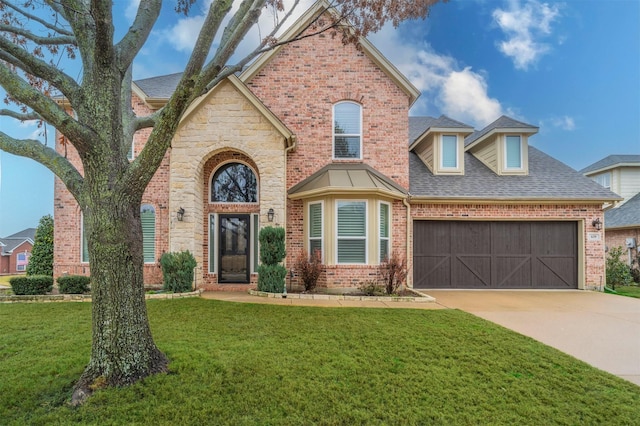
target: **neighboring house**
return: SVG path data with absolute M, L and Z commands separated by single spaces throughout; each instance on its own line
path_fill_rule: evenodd
M 211 290 L 245 290 L 256 283 L 259 248 L 257 237 L 260 228 L 270 225 L 286 227 L 287 265 L 290 269 L 301 252 L 319 250 L 326 268 L 320 286 L 351 288 L 376 277 L 380 261 L 394 251 L 408 260 L 409 285 L 418 288 L 446 287 L 485 288 L 590 288 L 602 285 L 604 278 L 604 241 L 592 223 L 603 218 L 602 204 L 619 200 L 616 195 L 532 147 L 527 141 L 538 129 L 503 116 L 480 132 L 449 118 L 409 117 L 409 109 L 421 93 L 365 38 L 358 48 L 326 34 L 279 47 L 258 57 L 244 72 L 227 78 L 197 100 L 185 114 L 165 158 L 145 194 L 141 207 L 146 283 L 162 282 L 158 261 L 163 252 L 189 250 L 197 257 L 196 286 Z M 55 275 L 90 272 L 80 209 L 58 178 L 55 185 Z M 135 81 L 133 108 L 141 116 L 162 107 L 180 79 L 176 74 Z M 282 40 L 313 29 L 313 19 L 325 10 L 326 2 L 320 0 L 283 35 Z M 137 133 L 132 151 L 134 158 L 143 147 L 148 131 Z M 78 154 L 68 147 L 67 157 L 79 165 Z
M 25 273 L 26 269 L 31 253 L 35 237 L 36 228 L 29 228 L 4 238 L 0 238 L 0 274 L 16 274 Z
M 611 155 L 579 171 L 584 175 L 591 178 L 605 187 L 620 195 L 623 199 L 620 203 L 605 211 L 604 225 L 605 229 L 605 238 L 607 247 L 616 247 L 621 246 L 627 250 L 627 261 L 638 256 L 638 245 L 640 241 L 640 155 Z

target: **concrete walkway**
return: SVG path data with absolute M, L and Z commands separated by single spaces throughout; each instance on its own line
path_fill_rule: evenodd
M 640 299 L 587 291 L 471 291 L 431 290 L 427 293 L 435 298 L 438 304 L 445 307 L 463 310 L 535 339 L 599 368 L 632 382 L 640 386 Z
M 427 294 L 436 298 L 436 303 L 332 300 L 286 299 L 259 297 L 237 292 L 206 292 L 202 294 L 203 298 L 237 302 L 302 306 L 333 307 L 406 308 L 415 309 L 460 309 L 528 336 L 588 363 L 593 366 L 623 378 L 640 386 L 640 299 L 586 291 L 511 291 L 429 290 Z

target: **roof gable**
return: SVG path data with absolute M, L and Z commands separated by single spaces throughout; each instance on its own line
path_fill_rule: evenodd
M 491 136 L 496 133 L 511 133 L 534 134 L 538 132 L 538 127 L 525 123 L 524 123 L 503 115 L 493 122 L 481 130 L 477 131 L 470 135 L 465 139 L 465 146 L 467 150 L 477 145 Z
M 431 132 L 443 132 L 460 133 L 466 135 L 473 133 L 474 130 L 472 126 L 466 124 L 453 119 L 445 115 L 442 115 L 437 118 L 427 116 L 423 117 L 409 117 L 409 144 L 411 149 Z
M 605 229 L 631 227 L 640 227 L 640 192 L 622 205 L 616 208 L 607 210 L 605 213 Z
M 617 167 L 628 166 L 635 166 L 640 167 L 640 155 L 610 155 L 580 170 L 580 173 L 585 174 L 591 174 L 596 172 L 600 172 Z
M 364 53 L 410 98 L 409 105 L 412 105 L 420 95 L 420 91 L 387 59 L 383 55 L 372 43 L 365 38 L 361 36 L 359 43 Z M 334 13 L 332 6 L 327 0 L 318 0 L 278 39 L 281 41 L 287 41 L 294 38 L 306 30 L 314 21 L 318 16 L 326 12 L 330 13 Z M 273 49 L 265 52 L 253 61 L 240 75 L 240 79 L 245 83 L 252 79 L 257 73 L 277 55 L 284 45 L 280 45 Z

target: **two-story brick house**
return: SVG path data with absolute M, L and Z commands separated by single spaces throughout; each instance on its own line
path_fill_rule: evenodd
M 170 149 L 145 194 L 141 208 L 145 251 L 145 283 L 161 282 L 158 258 L 166 251 L 190 250 L 197 258 L 196 283 L 203 289 L 246 289 L 257 281 L 258 229 L 271 224 L 286 227 L 287 266 L 291 266 L 303 249 L 320 251 L 326 268 L 321 286 L 351 288 L 375 276 L 380 260 L 393 251 L 407 259 L 410 271 L 409 284 L 417 287 L 586 288 L 601 285 L 604 276 L 602 235 L 591 223 L 602 218 L 602 204 L 618 197 L 527 144 L 537 128 L 503 117 L 480 132 L 449 118 L 409 117 L 409 109 L 420 93 L 367 39 L 356 48 L 326 34 L 304 39 L 263 54 L 239 75 L 229 77 L 196 101 L 185 114 Z M 89 264 L 83 244 L 81 212 L 67 191 L 56 181 L 55 274 L 88 272 Z M 170 75 L 135 81 L 133 107 L 137 114 L 150 113 L 165 104 L 180 76 Z M 285 39 L 307 31 L 315 16 L 326 11 L 322 0 L 306 12 L 281 38 Z M 140 153 L 147 135 L 141 131 L 135 138 L 132 155 Z

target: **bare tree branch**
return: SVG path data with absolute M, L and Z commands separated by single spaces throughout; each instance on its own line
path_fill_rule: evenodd
M 123 38 L 115 47 L 119 67 L 123 70 L 129 68 L 135 57 L 137 55 L 147 39 L 159 15 L 162 4 L 162 0 L 151 0 L 140 3 L 135 19 L 128 32 Z
M 62 36 L 54 37 L 41 37 L 36 35 L 31 32 L 24 29 L 13 26 L 5 25 L 0 25 L 0 32 L 5 32 L 14 34 L 19 35 L 28 39 L 37 44 L 42 45 L 75 45 L 75 37 L 66 35 Z
M 46 21 L 42 19 L 35 15 L 31 14 L 27 12 L 23 9 L 17 7 L 11 3 L 6 1 L 0 1 L 0 3 L 5 5 L 10 8 L 24 16 L 28 19 L 39 23 L 45 27 L 61 35 L 74 37 L 73 33 L 65 29 L 61 28 Z
M 44 145 L 39 141 L 31 139 L 15 139 L 0 130 L 0 149 L 12 154 L 25 157 L 30 158 L 42 164 L 50 170 L 62 180 L 72 194 L 77 198 L 81 191 L 83 186 L 83 178 L 75 167 L 65 158 L 59 154 L 53 149 Z
M 22 122 L 26 121 L 35 120 L 41 120 L 42 118 L 40 115 L 34 112 L 26 113 L 20 113 L 16 111 L 7 109 L 0 109 L 0 116 L 5 116 L 13 118 L 18 120 Z

